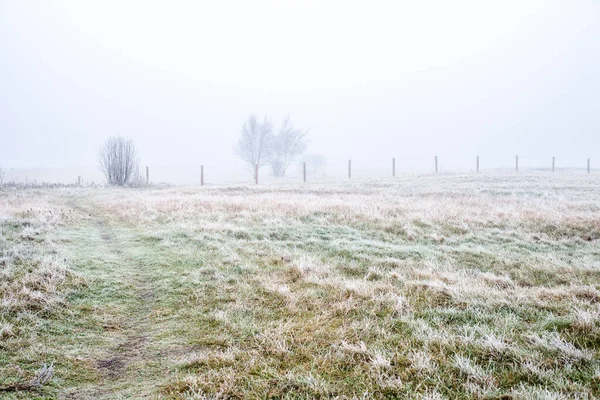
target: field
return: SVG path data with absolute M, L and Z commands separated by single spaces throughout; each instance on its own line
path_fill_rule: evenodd
M 134 189 L 92 188 L 0 189 L 0 397 L 11 399 L 40 398 L 93 399 L 144 398 L 195 399 L 332 398 L 349 399 L 388 398 L 444 399 L 477 398 L 530 399 L 591 398 L 600 397 L 600 175 L 561 173 L 411 175 L 378 182 L 283 184 L 258 186 Z

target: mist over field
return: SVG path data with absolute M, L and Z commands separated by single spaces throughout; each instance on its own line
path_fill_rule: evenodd
M 0 399 L 167 399 L 172 400 L 299 399 L 545 400 L 600 399 L 600 1 L 328 1 L 304 0 L 148 1 L 0 0 Z
M 594 151 L 600 146 L 600 96 L 598 3 L 593 1 L 463 2 L 328 2 L 226 1 L 215 4 L 196 2 L 124 2 L 0 1 L 0 164 L 5 170 L 59 168 L 53 172 L 16 171 L 22 178 L 73 181 L 81 174 L 96 182 L 97 153 L 104 140 L 113 135 L 132 137 L 138 145 L 142 164 L 153 166 L 161 180 L 176 183 L 194 183 L 201 163 L 220 181 L 242 181 L 249 178 L 233 151 L 242 125 L 250 113 L 268 117 L 277 125 L 288 113 L 298 127 L 309 132 L 309 152 L 326 156 L 328 175 L 343 175 L 347 159 L 354 159 L 358 169 L 388 172 L 390 157 L 397 157 L 399 169 L 410 172 L 431 172 L 436 154 L 444 170 L 473 170 L 475 155 L 482 157 L 482 168 L 512 168 L 515 154 L 521 155 L 523 167 L 549 167 L 552 155 L 562 167 L 584 168 L 587 157 L 596 159 Z

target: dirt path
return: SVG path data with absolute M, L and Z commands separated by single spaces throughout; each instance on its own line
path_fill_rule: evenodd
M 123 258 L 123 265 L 131 266 L 123 270 L 133 286 L 139 300 L 120 324 L 123 328 L 123 341 L 117 346 L 109 350 L 110 357 L 97 361 L 98 368 L 104 372 L 109 382 L 126 378 L 126 367 L 134 361 L 144 359 L 146 347 L 148 341 L 146 323 L 152 312 L 155 296 L 150 281 L 150 277 L 144 273 L 144 266 L 137 265 L 131 259 L 127 259 L 119 248 L 114 235 L 104 221 L 98 219 L 98 224 L 101 228 L 101 236 L 103 240 L 115 253 Z
M 72 238 L 72 252 L 77 261 L 77 271 L 84 276 L 91 288 L 85 300 L 96 313 L 90 317 L 89 332 L 83 333 L 94 337 L 89 346 L 81 346 L 81 357 L 96 370 L 90 382 L 64 391 L 60 397 L 72 399 L 107 399 L 129 397 L 144 398 L 152 392 L 160 382 L 157 376 L 155 352 L 159 345 L 151 340 L 155 324 L 152 319 L 157 302 L 156 292 L 153 282 L 152 270 L 131 254 L 136 235 L 121 226 L 114 226 L 91 209 L 80 204 L 71 204 L 78 211 L 89 215 L 85 223 L 66 233 Z

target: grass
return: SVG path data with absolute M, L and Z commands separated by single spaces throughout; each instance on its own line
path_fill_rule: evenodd
M 541 174 L 407 176 L 391 181 L 251 187 L 171 188 L 148 190 L 86 189 L 9 190 L 0 193 L 0 387 L 14 388 L 0 393 L 7 398 L 159 398 L 182 399 L 254 398 L 513 398 L 518 399 L 600 397 L 600 178 L 593 175 Z M 52 365 L 53 377 L 47 383 L 19 391 L 12 389 L 35 378 L 44 365 Z

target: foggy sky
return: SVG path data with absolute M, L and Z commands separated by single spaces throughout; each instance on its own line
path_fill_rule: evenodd
M 473 1 L 455 2 L 247 1 L 191 2 L 174 1 L 0 1 L 0 166 L 17 168 L 97 166 L 97 150 L 107 137 L 119 134 L 134 138 L 144 165 L 181 166 L 204 164 L 244 172 L 231 151 L 249 114 L 268 115 L 276 125 L 289 113 L 297 127 L 310 130 L 309 152 L 324 154 L 331 164 L 344 168 L 341 161 L 350 158 L 366 165 L 384 163 L 395 155 L 400 165 L 430 161 L 434 155 L 457 165 L 480 153 L 484 166 L 510 166 L 516 153 L 532 164 L 544 163 L 554 154 L 564 165 L 581 166 L 587 157 L 600 159 L 600 1 Z

